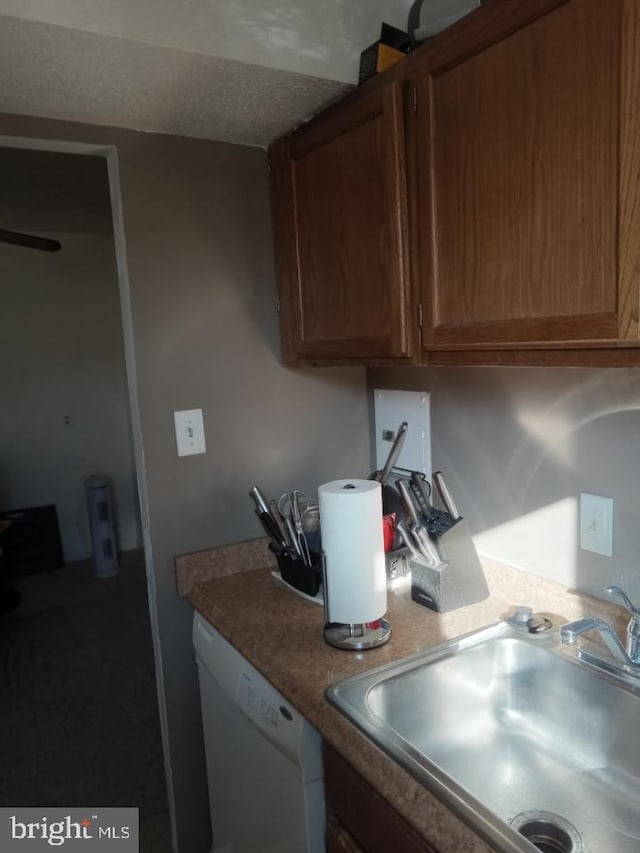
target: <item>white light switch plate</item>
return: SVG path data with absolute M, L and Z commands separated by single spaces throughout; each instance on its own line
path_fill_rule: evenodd
M 175 427 L 178 456 L 184 456 L 205 453 L 206 449 L 202 409 L 194 409 L 174 412 Z
M 613 498 L 586 493 L 580 493 L 580 548 L 592 552 L 611 557 L 613 552 Z
M 395 467 L 411 471 L 423 472 L 427 478 L 431 479 L 430 408 L 429 394 L 425 392 L 382 390 L 374 390 L 376 461 L 377 471 L 383 468 L 399 426 L 403 421 L 407 421 L 408 427 L 403 446 Z

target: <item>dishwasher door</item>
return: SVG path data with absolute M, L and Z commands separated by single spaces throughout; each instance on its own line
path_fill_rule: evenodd
M 194 623 L 194 642 L 199 675 L 213 839 L 212 853 L 323 853 L 325 829 L 324 794 L 320 735 L 232 646 L 197 614 Z

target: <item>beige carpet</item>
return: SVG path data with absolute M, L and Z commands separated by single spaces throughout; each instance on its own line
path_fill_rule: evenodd
M 120 574 L 108 579 L 94 577 L 91 562 L 73 563 L 58 571 L 11 580 L 9 584 L 20 591 L 21 604 L 11 613 L 0 614 L 0 806 L 136 806 L 140 808 L 142 853 L 170 853 L 171 848 L 143 558 L 141 551 L 122 554 Z

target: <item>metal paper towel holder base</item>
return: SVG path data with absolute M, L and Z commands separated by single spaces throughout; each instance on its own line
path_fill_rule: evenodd
M 351 650 L 364 650 L 381 646 L 391 638 L 391 628 L 389 622 L 385 619 L 381 618 L 373 622 L 349 624 L 330 622 L 326 623 L 324 630 L 324 639 L 328 644 L 337 648 Z
M 329 645 L 341 649 L 359 651 L 378 647 L 386 643 L 391 638 L 391 628 L 389 622 L 380 616 L 377 620 L 364 623 L 344 623 L 332 621 L 326 621 L 323 634 L 324 639 Z M 322 555 L 322 564 L 324 595 L 324 611 L 325 619 L 330 620 L 326 556 L 323 550 Z

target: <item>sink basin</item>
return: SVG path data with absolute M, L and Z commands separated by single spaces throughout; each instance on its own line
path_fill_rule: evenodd
M 640 848 L 640 685 L 611 676 L 573 658 L 574 652 L 561 644 L 557 629 L 535 635 L 511 627 L 505 621 L 329 687 L 326 698 L 491 844 L 501 851 L 548 851 L 552 853 L 637 853 Z

